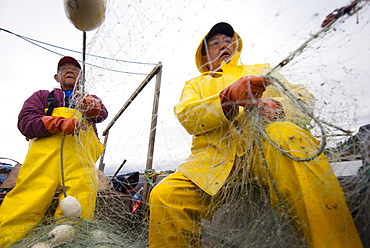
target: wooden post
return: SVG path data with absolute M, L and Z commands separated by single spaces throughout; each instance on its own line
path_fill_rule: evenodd
M 160 93 L 161 82 L 162 68 L 162 64 L 159 70 L 156 77 L 156 81 L 154 93 L 153 105 L 152 114 L 152 118 L 150 130 L 150 133 L 148 149 L 146 166 L 146 170 L 151 170 L 152 168 L 153 160 L 154 148 L 156 131 L 158 112 L 159 99 Z M 143 198 L 145 202 L 148 202 L 149 196 L 149 191 L 151 186 L 149 183 L 145 183 L 144 186 Z
M 105 138 L 104 145 L 106 148 L 107 138 L 110 129 L 122 114 L 133 101 L 137 96 L 158 72 L 161 71 L 162 66 L 162 62 L 158 62 L 158 63 L 153 69 L 147 76 L 144 80 L 138 87 L 121 108 L 116 115 L 111 121 L 106 128 L 103 133 L 103 136 L 107 136 Z M 104 172 L 105 165 L 103 160 L 104 158 L 105 150 L 104 150 L 100 160 L 99 169 L 100 170 Z
M 103 172 L 104 174 L 105 165 L 103 161 L 104 161 L 104 159 L 106 148 L 108 138 L 109 134 L 109 130 L 105 133 L 104 144 L 103 142 L 104 148 L 104 149 L 100 158 L 100 162 L 99 165 L 98 170 Z

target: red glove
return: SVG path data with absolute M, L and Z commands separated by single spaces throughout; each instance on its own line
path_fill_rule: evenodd
M 272 99 L 259 99 L 258 103 L 258 107 L 260 114 L 264 121 L 268 121 L 269 122 L 279 119 L 284 119 L 285 115 L 283 108 L 280 102 Z
M 74 118 L 70 119 L 67 119 L 63 117 L 46 116 L 42 116 L 42 121 L 48 131 L 52 134 L 56 133 L 57 132 L 62 132 L 68 135 L 72 134 L 82 128 L 83 126 L 80 121 Z
M 99 100 L 90 95 L 87 95 L 83 100 L 77 103 L 77 109 L 78 109 L 86 116 L 84 117 L 96 118 L 100 113 L 101 108 L 101 104 Z

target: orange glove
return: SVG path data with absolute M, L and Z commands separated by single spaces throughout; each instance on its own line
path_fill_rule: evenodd
M 90 95 L 88 95 L 81 101 L 83 102 L 79 101 L 77 104 L 77 109 L 78 109 L 86 116 L 84 117 L 89 117 L 94 118 L 98 116 L 100 112 L 101 108 L 101 104 L 99 100 Z
M 67 119 L 63 117 L 47 116 L 42 116 L 42 121 L 48 131 L 52 134 L 56 133 L 57 132 L 62 132 L 68 135 L 72 134 L 82 128 L 83 126 L 81 122 L 74 118 L 70 119 Z
M 220 92 L 220 96 L 222 107 L 226 117 L 230 120 L 234 117 L 237 112 L 238 112 L 236 106 L 251 107 L 256 105 L 257 101 L 262 95 L 266 87 L 271 84 L 271 81 L 264 77 L 260 76 L 244 76 Z
M 258 106 L 259 112 L 262 118 L 265 122 L 271 122 L 275 120 L 282 119 L 284 119 L 285 115 L 284 110 L 280 102 L 272 99 L 264 99 L 260 98 L 258 102 Z
M 272 83 L 266 78 L 261 76 L 244 76 L 223 90 L 222 90 L 220 94 L 221 102 L 224 105 L 229 105 L 230 101 L 233 105 L 237 105 L 245 107 L 255 106 L 256 100 L 260 98 L 265 90 L 265 86 L 266 87 Z

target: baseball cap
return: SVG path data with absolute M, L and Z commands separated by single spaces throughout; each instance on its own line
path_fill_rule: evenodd
M 216 34 L 224 34 L 230 37 L 233 37 L 234 35 L 234 31 L 231 25 L 225 22 L 222 22 L 215 24 L 208 33 L 206 37 L 205 38 L 206 40 Z
M 219 23 L 218 23 L 213 26 L 205 37 L 204 40 L 206 41 L 214 35 L 217 34 L 224 34 L 230 37 L 233 37 L 234 35 L 234 31 L 231 25 L 225 22 L 221 22 Z M 207 54 L 206 53 L 204 45 L 205 42 L 203 42 L 201 50 L 201 54 L 203 55 Z
M 59 60 L 57 70 L 64 64 L 67 63 L 71 63 L 75 65 L 79 68 L 81 69 L 81 66 L 77 60 L 72 57 L 68 56 L 65 56 L 63 57 Z

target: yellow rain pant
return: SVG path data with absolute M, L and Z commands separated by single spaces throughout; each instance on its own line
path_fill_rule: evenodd
M 6 247 L 21 239 L 36 225 L 41 221 L 49 206 L 56 192 L 62 189 L 61 170 L 60 154 L 62 138 L 64 134 L 59 132 L 47 137 L 29 141 L 29 150 L 26 159 L 22 166 L 16 182 L 16 186 L 8 193 L 0 207 L 0 247 Z M 63 155 L 64 173 L 66 192 L 67 196 L 73 196 L 79 201 L 82 207 L 82 213 L 81 218 L 88 220 L 92 220 L 94 215 L 97 190 L 98 186 L 97 181 L 97 171 L 95 167 L 95 163 L 103 150 L 103 146 L 99 141 L 95 134 L 93 127 L 89 123 L 84 123 L 88 130 L 81 130 L 78 134 L 70 135 L 66 135 L 63 144 Z M 54 109 L 53 116 L 59 116 L 67 118 L 75 118 L 80 119 L 80 114 L 77 110 L 62 107 Z M 60 203 L 55 212 L 55 218 L 59 218 L 64 215 L 60 208 Z M 64 193 L 59 193 L 59 202 L 64 198 Z
M 294 223 L 300 233 L 304 236 L 309 247 L 363 247 L 345 200 L 344 194 L 324 154 L 309 162 L 297 162 L 285 156 L 266 139 L 262 139 L 262 150 L 270 173 L 280 196 L 291 217 L 296 220 Z M 209 204 L 211 196 L 206 194 L 182 174 L 176 172 L 159 183 L 152 191 L 150 197 L 150 214 L 149 243 L 150 247 L 200 247 L 201 219 L 212 213 L 212 208 Z M 306 158 L 315 153 L 319 144 L 311 135 L 293 124 L 286 122 L 277 122 L 266 126 L 266 133 L 279 147 L 295 157 Z M 258 146 L 254 147 L 253 161 L 251 165 L 250 178 L 258 178 L 259 183 L 268 185 L 270 190 L 271 203 L 278 211 L 283 212 L 279 205 L 279 199 L 259 155 Z

